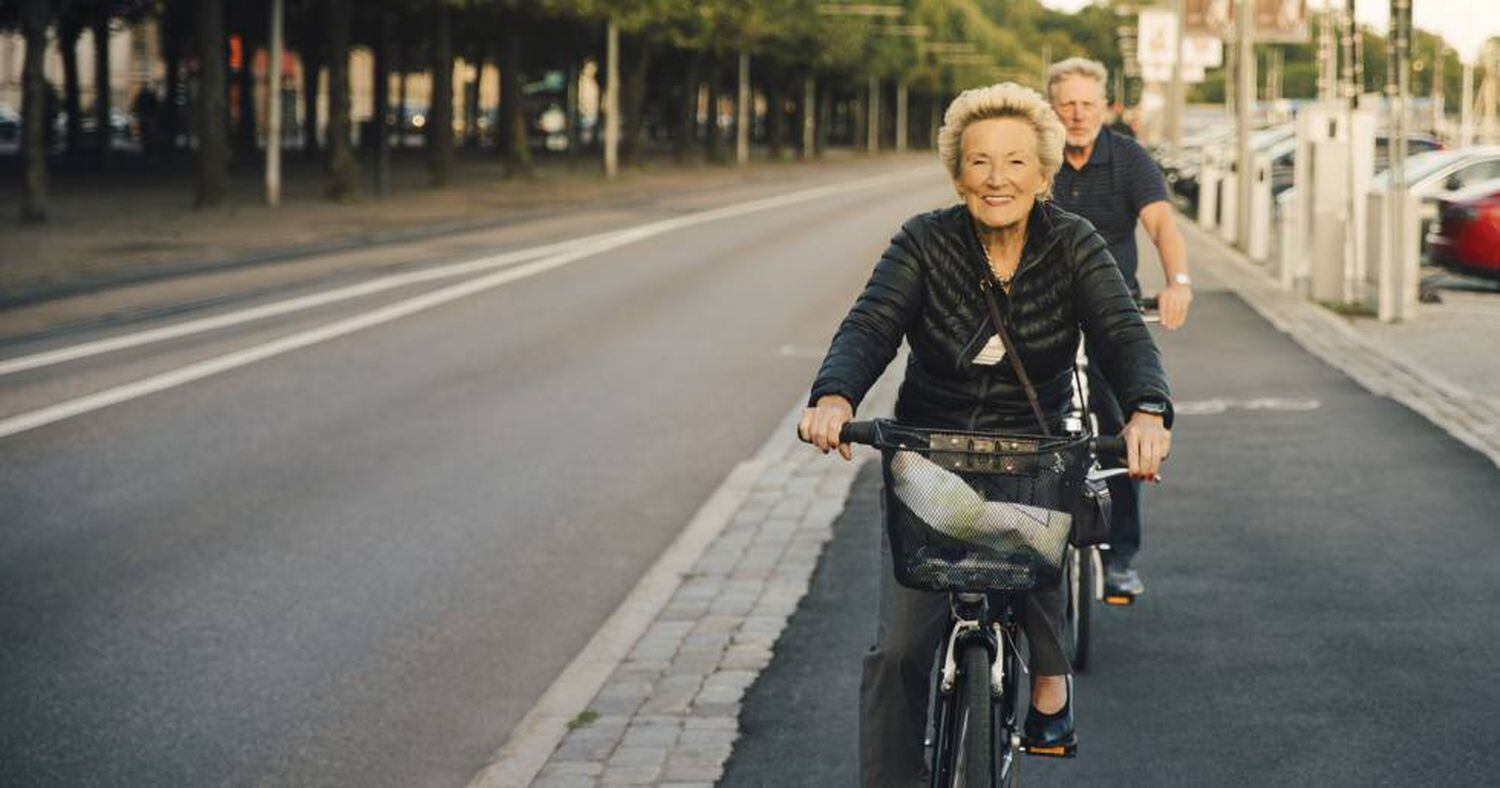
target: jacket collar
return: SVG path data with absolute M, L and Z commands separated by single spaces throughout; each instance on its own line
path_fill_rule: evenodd
M 1054 217 L 1057 209 L 1050 201 L 1038 199 L 1033 206 L 1027 221 L 1027 235 L 1023 245 L 1022 254 L 1012 281 L 1017 280 L 1023 273 L 1032 268 L 1051 251 L 1060 238 Z M 961 203 L 955 209 L 958 220 L 961 243 L 967 257 L 975 261 L 978 270 L 988 275 L 985 252 L 980 246 L 977 224 L 965 205 Z

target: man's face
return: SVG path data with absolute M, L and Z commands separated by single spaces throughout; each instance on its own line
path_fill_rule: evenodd
M 1104 105 L 1103 87 L 1098 81 L 1086 76 L 1075 74 L 1064 78 L 1051 88 L 1051 105 L 1065 126 L 1066 134 L 1066 143 L 1069 147 L 1082 148 L 1087 147 L 1093 143 L 1102 125 Z

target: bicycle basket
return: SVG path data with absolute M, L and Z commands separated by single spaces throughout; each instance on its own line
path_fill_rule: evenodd
M 1077 498 L 1090 461 L 1088 437 L 1045 438 L 992 433 L 910 428 L 887 422 L 881 425 L 884 483 L 884 510 L 897 581 L 906 586 L 929 591 L 1027 591 L 1056 584 L 1060 579 L 1062 563 L 1072 524 L 1069 502 Z

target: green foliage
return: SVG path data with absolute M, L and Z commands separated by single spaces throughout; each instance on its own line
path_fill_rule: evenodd
M 1436 70 L 1433 64 L 1441 58 L 1442 89 L 1449 107 L 1455 106 L 1462 89 L 1462 59 L 1438 34 L 1418 29 L 1413 36 L 1412 56 L 1413 66 L 1410 78 L 1410 89 L 1413 96 L 1431 96 Z M 1318 79 L 1317 46 L 1314 32 L 1314 40 L 1304 44 L 1282 44 L 1273 46 L 1281 50 L 1283 59 L 1282 95 L 1289 99 L 1311 99 L 1317 96 Z M 1362 27 L 1360 32 L 1363 70 L 1362 93 L 1382 93 L 1386 84 L 1388 55 L 1387 39 L 1381 32 L 1369 27 Z M 1189 100 L 1212 103 L 1223 102 L 1226 69 L 1217 69 L 1208 74 L 1204 83 L 1195 87 L 1189 94 Z M 1264 53 L 1273 47 L 1257 46 L 1260 63 L 1256 76 L 1258 85 L 1263 86 L 1265 77 Z

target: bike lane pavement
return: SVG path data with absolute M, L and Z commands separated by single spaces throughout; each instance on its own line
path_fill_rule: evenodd
M 1039 785 L 1261 785 L 1482 784 L 1500 770 L 1500 754 L 1484 742 L 1500 721 L 1500 701 L 1488 655 L 1500 646 L 1494 611 L 1500 590 L 1493 557 L 1500 552 L 1500 486 L 1494 463 L 1408 408 L 1367 390 L 1281 334 L 1214 277 L 1204 275 L 1188 331 L 1159 334 L 1180 414 L 1165 484 L 1147 489 L 1145 545 L 1138 562 L 1149 590 L 1135 607 L 1097 609 L 1090 669 L 1075 682 L 1080 756 L 1072 761 L 1023 760 L 1022 782 Z M 859 660 L 872 639 L 880 531 L 874 463 L 856 481 L 808 593 L 777 647 L 777 657 L 746 696 L 740 738 L 721 785 L 856 785 Z M 1195 261 L 1216 251 L 1200 246 Z
M 1021 777 L 1029 784 L 1119 785 L 1281 784 L 1482 783 L 1500 768 L 1500 753 L 1482 742 L 1500 721 L 1500 696 L 1486 658 L 1500 647 L 1500 628 L 1492 617 L 1500 586 L 1492 556 L 1500 552 L 1500 491 L 1494 462 L 1450 433 L 1464 423 L 1431 421 L 1412 409 L 1411 396 L 1442 404 L 1445 392 L 1403 382 L 1407 395 L 1375 396 L 1381 361 L 1365 346 L 1336 342 L 1319 321 L 1271 303 L 1223 248 L 1189 236 L 1199 289 L 1189 330 L 1159 334 L 1180 414 L 1166 483 L 1146 491 L 1146 544 L 1138 561 L 1149 591 L 1134 608 L 1097 610 L 1092 665 L 1075 685 L 1081 756 L 1073 761 L 1025 760 Z M 542 770 L 537 785 L 659 784 L 856 785 L 859 662 L 873 635 L 879 547 L 878 465 L 867 451 L 850 465 L 789 445 L 590 706 L 598 718 L 571 731 Z

